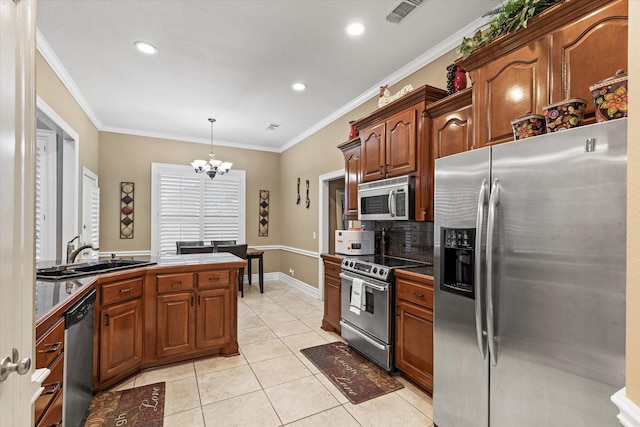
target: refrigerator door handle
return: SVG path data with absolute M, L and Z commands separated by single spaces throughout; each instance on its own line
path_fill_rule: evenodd
M 475 283 L 475 316 L 477 340 L 480 352 L 484 359 L 486 359 L 486 343 L 483 334 L 482 308 L 483 302 L 483 286 L 481 273 L 482 271 L 482 259 L 481 255 L 482 247 L 482 230 L 485 219 L 485 207 L 487 203 L 488 195 L 488 184 L 485 178 L 481 184 L 477 207 L 476 230 L 475 255 L 474 271 Z
M 497 351 L 495 339 L 495 327 L 494 320 L 493 297 L 492 268 L 493 239 L 495 224 L 496 209 L 499 204 L 500 194 L 500 188 L 499 181 L 496 177 L 493 182 L 489 201 L 487 225 L 486 258 L 486 307 L 488 342 L 489 350 L 491 358 L 491 362 L 494 367 L 497 363 Z

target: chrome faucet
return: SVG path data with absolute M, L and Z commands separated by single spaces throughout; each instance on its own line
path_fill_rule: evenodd
M 73 251 L 68 255 L 67 264 L 74 263 L 76 258 L 80 252 L 81 252 L 85 249 L 91 249 L 95 251 L 99 251 L 99 247 L 95 247 L 94 248 L 92 244 L 87 244 L 81 246 L 77 249 Z
M 70 258 L 71 253 L 75 250 L 73 243 L 75 240 L 80 238 L 80 235 L 79 235 L 77 236 L 76 236 L 67 243 L 66 248 L 66 262 L 68 265 Z

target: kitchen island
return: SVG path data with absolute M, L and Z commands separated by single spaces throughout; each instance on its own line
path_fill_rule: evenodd
M 93 391 L 103 390 L 147 368 L 218 354 L 227 356 L 238 354 L 237 333 L 238 270 L 246 266 L 246 261 L 228 253 L 190 254 L 134 258 L 156 264 L 65 280 L 37 280 L 35 285 L 36 361 L 36 368 L 49 368 L 51 373 L 43 385 L 45 391 L 36 403 L 36 423 L 58 419 L 62 415 L 63 367 L 64 351 L 74 351 L 64 345 L 64 313 L 94 288 L 97 292 L 94 311 L 93 368 Z

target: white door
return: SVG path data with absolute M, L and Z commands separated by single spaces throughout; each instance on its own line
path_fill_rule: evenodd
M 0 0 L 0 219 L 0 361 L 11 355 L 13 347 L 17 349 L 20 358 L 27 357 L 34 358 L 34 194 L 35 106 L 34 54 L 35 48 L 35 0 Z M 32 366 L 25 375 L 9 374 L 5 381 L 0 382 L 0 427 L 33 425 L 32 397 L 36 389 L 31 382 Z

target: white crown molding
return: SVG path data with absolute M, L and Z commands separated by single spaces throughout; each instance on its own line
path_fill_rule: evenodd
M 626 427 L 640 427 L 640 407 L 626 397 L 626 386 L 611 396 L 611 400 L 618 408 L 620 412 L 617 417 L 621 424 Z
M 50 66 L 66 88 L 68 89 L 72 96 L 80 106 L 96 128 L 100 131 L 102 128 L 102 124 L 89 104 L 69 74 L 64 66 L 58 58 L 40 31 L 36 27 L 36 45 L 37 49 Z
M 365 102 L 379 94 L 379 87 L 384 84 L 392 85 L 420 69 L 461 44 L 462 38 L 468 36 L 487 24 L 492 17 L 486 16 L 478 19 L 469 24 L 417 58 L 384 79 L 347 104 L 337 110 L 283 145 L 275 148 L 217 141 L 216 145 L 240 148 L 261 151 L 281 153 L 296 145 Z M 105 126 L 104 127 L 62 64 L 53 51 L 40 31 L 36 28 L 37 36 L 37 48 L 71 94 L 99 131 L 191 142 L 207 144 L 211 142 L 200 139 L 190 138 L 182 136 Z
M 212 142 L 206 139 L 186 137 L 184 136 L 155 132 L 151 132 L 107 126 L 105 126 L 99 131 L 130 135 L 155 138 L 182 141 L 208 145 Z M 267 152 L 272 152 L 279 153 L 279 148 L 268 147 L 246 144 L 242 144 L 234 142 L 215 140 L 214 142 L 214 146 L 221 146 L 260 151 Z
M 320 130 L 370 99 L 379 95 L 380 86 L 385 85 L 391 86 L 432 62 L 461 44 L 462 38 L 468 36 L 487 24 L 491 20 L 492 16 L 487 16 L 479 18 L 457 32 L 450 36 L 448 38 L 384 79 L 361 95 L 339 109 L 280 147 L 280 153 L 284 152 Z

